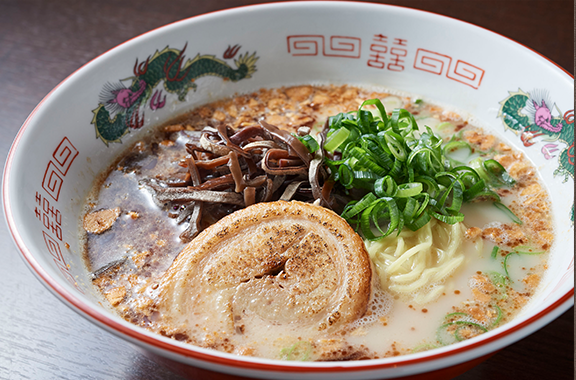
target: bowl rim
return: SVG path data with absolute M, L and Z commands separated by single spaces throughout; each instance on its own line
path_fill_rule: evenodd
M 176 24 L 184 23 L 199 18 L 224 12 L 232 12 L 240 9 L 291 6 L 300 6 L 304 4 L 327 5 L 344 4 L 351 5 L 355 4 L 399 8 L 409 11 L 426 13 L 436 17 L 446 18 L 484 30 L 503 38 L 530 51 L 558 68 L 574 80 L 573 75 L 555 62 L 538 52 L 510 38 L 475 24 L 448 16 L 429 11 L 403 6 L 362 1 L 282 1 L 273 3 L 253 4 L 218 10 L 189 17 L 163 25 L 131 38 L 98 55 L 78 68 L 59 83 L 40 101 L 23 123 L 10 147 L 4 167 L 1 190 L 4 215 L 10 234 L 24 261 L 41 283 L 58 298 L 77 313 L 118 336 L 130 341 L 148 345 L 178 355 L 214 364 L 245 369 L 302 373 L 307 372 L 343 372 L 378 370 L 401 367 L 429 362 L 469 352 L 517 332 L 540 320 L 546 323 L 551 322 L 543 319 L 554 311 L 564 311 L 562 305 L 567 310 L 574 301 L 574 286 L 549 306 L 524 321 L 496 333 L 484 339 L 462 346 L 455 346 L 451 349 L 430 355 L 402 360 L 405 356 L 397 357 L 397 362 L 373 363 L 374 361 L 358 361 L 358 365 L 344 366 L 336 361 L 330 366 L 315 366 L 304 363 L 289 365 L 278 364 L 282 361 L 262 362 L 244 360 L 239 356 L 232 357 L 215 355 L 199 351 L 194 345 L 180 346 L 147 334 L 139 328 L 130 329 L 110 316 L 104 309 L 98 310 L 87 305 L 63 286 L 43 268 L 26 245 L 16 226 L 12 210 L 8 186 L 11 175 L 11 166 L 18 149 L 20 141 L 37 112 L 56 90 L 87 66 L 136 39 L 140 39 L 149 34 Z M 521 339 L 533 331 L 528 329 L 527 333 L 522 333 L 511 342 L 501 345 L 498 349 Z M 573 302 L 567 302 L 571 297 Z

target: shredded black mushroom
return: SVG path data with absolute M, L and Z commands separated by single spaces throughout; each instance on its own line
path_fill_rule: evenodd
M 179 236 L 183 241 L 190 241 L 201 231 L 201 220 L 203 207 L 204 203 L 200 201 L 194 201 L 180 207 L 181 211 L 177 219 L 178 224 L 182 223 L 184 220 L 189 219 L 188 226 Z M 186 160 L 191 183 L 195 186 L 199 186 L 201 183 L 201 179 L 199 171 L 196 165 L 194 157 L 190 155 Z
M 258 202 L 267 202 L 281 199 L 288 201 L 294 199 L 309 202 L 318 202 L 328 208 L 332 204 L 330 192 L 332 185 L 326 181 L 328 175 L 322 166 L 322 152 L 313 156 L 295 135 L 261 120 L 260 125 L 247 126 L 237 131 L 221 123 L 218 128 L 206 127 L 197 133 L 185 144 L 186 148 L 180 165 L 187 168 L 187 172 L 175 174 L 169 178 L 148 178 L 141 181 L 141 186 L 150 192 L 156 204 L 173 212 L 177 209 L 175 216 L 177 224 L 188 222 L 187 228 L 179 237 L 185 242 L 191 240 L 214 220 L 213 215 L 223 215 Z
M 224 191 L 197 190 L 190 186 L 186 187 L 180 187 L 176 188 L 164 186 L 160 181 L 148 180 L 142 180 L 140 183 L 146 188 L 152 191 L 153 196 L 159 205 L 161 205 L 167 202 L 182 203 L 194 202 L 198 201 L 203 202 L 222 203 L 243 206 L 244 203 L 240 194 L 234 192 Z

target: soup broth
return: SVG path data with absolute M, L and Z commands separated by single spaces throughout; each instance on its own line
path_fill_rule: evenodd
M 472 338 L 511 320 L 526 305 L 537 290 L 553 238 L 548 195 L 539 181 L 536 170 L 525 157 L 491 135 L 469 124 L 469 120 L 455 112 L 413 97 L 349 86 L 298 86 L 287 88 L 265 90 L 220 101 L 200 107 L 161 126 L 130 148 L 100 176 L 87 200 L 83 219 L 86 263 L 93 274 L 94 285 L 116 312 L 128 321 L 173 339 L 236 354 L 288 360 L 351 360 L 389 357 L 430 349 Z M 210 318 L 168 318 L 160 312 L 155 297 L 160 280 L 188 242 L 192 239 L 190 213 L 182 212 L 186 205 L 168 201 L 158 203 L 144 184 L 152 180 L 174 188 L 190 186 L 190 175 L 186 162 L 188 143 L 199 140 L 203 128 L 226 125 L 235 131 L 255 125 L 262 120 L 295 134 L 320 134 L 328 116 L 356 110 L 365 99 L 380 99 L 388 111 L 402 107 L 413 114 L 421 131 L 428 125 L 446 141 L 465 141 L 471 148 L 453 152 L 458 161 L 468 163 L 479 157 L 498 161 L 516 181 L 515 186 L 496 189 L 501 201 L 519 220 L 515 222 L 505 209 L 494 207 L 491 201 L 465 203 L 461 210 L 465 216 L 461 229 L 462 239 L 456 250 L 462 262 L 440 280 L 419 289 L 422 295 L 394 290 L 394 276 L 386 272 L 391 262 L 383 253 L 385 239 L 396 238 L 396 232 L 380 242 L 364 241 L 372 259 L 374 278 L 370 301 L 363 316 L 338 332 L 306 334 L 292 325 L 263 325 L 250 335 L 222 331 Z M 205 203 L 198 229 L 203 230 L 243 207 L 235 204 L 213 205 Z M 417 244 L 405 226 L 402 234 L 405 244 Z M 309 198 L 304 190 L 298 190 L 293 199 L 305 201 Z M 218 173 L 205 180 L 216 179 L 227 173 Z M 433 230 L 431 239 L 440 239 L 437 230 Z M 435 221 L 441 228 L 450 229 L 448 225 Z M 376 114 L 376 107 L 366 107 Z M 439 250 L 436 257 L 449 248 Z

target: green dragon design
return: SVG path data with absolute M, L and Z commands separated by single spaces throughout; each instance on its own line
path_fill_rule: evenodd
M 184 101 L 190 89 L 196 90 L 195 80 L 204 76 L 214 76 L 235 82 L 252 76 L 256 70 L 256 51 L 251 55 L 247 52 L 234 60 L 237 69 L 232 68 L 223 60 L 217 58 L 213 55 L 198 55 L 192 59 L 185 60 L 186 43 L 182 50 L 166 47 L 161 51 L 157 51 L 144 62 L 139 63 L 137 58 L 134 67 L 134 76 L 122 80 L 115 84 L 107 83 L 102 90 L 98 107 L 92 111 L 94 115 L 91 123 L 95 126 L 96 134 L 107 146 L 112 142 L 121 142 L 121 138 L 132 129 L 141 128 L 144 124 L 144 113 L 143 109 L 148 103 L 151 110 L 162 108 L 166 103 L 166 95 L 162 93 L 162 89 L 153 90 L 163 81 L 163 90 L 171 94 L 176 94 L 179 101 Z M 232 59 L 240 49 L 239 44 L 227 49 L 223 55 L 223 59 Z M 131 80 L 130 87 L 125 87 L 121 82 Z
M 553 176 L 563 176 L 563 182 L 567 182 L 570 177 L 574 180 L 574 109 L 568 111 L 563 114 L 558 109 L 547 97 L 546 93 L 541 90 L 536 90 L 531 93 L 525 93 L 520 89 L 516 92 L 509 92 L 509 96 L 501 102 L 501 106 L 498 116 L 502 119 L 505 126 L 519 135 L 524 146 L 528 147 L 537 143 L 536 138 L 542 136 L 541 140 L 543 144 L 541 151 L 545 159 L 549 160 L 558 157 L 558 168 L 553 171 Z M 551 110 L 555 106 L 560 116 L 553 116 Z M 572 205 L 571 214 L 571 220 L 574 221 L 574 205 Z M 560 151 L 557 155 L 553 153 Z

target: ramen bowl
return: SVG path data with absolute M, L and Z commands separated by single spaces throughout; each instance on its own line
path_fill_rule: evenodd
M 508 39 L 478 27 L 435 14 L 386 5 L 339 2 L 298 2 L 252 6 L 213 13 L 177 22 L 137 37 L 94 59 L 62 82 L 38 105 L 19 131 L 8 156 L 3 179 L 3 201 L 5 214 L 13 239 L 33 273 L 62 301 L 90 321 L 189 374 L 214 378 L 319 379 L 374 379 L 404 377 L 449 377 L 460 373 L 494 353 L 546 325 L 573 305 L 573 182 L 574 174 L 573 77 L 549 60 Z M 149 332 L 130 323 L 107 308 L 92 284 L 84 262 L 79 234 L 84 201 L 97 176 L 129 145 L 135 142 L 152 127 L 197 106 L 236 94 L 296 84 L 343 84 L 384 87 L 408 93 L 473 114 L 476 123 L 526 155 L 538 170 L 551 198 L 556 238 L 539 291 L 515 319 L 487 333 L 460 343 L 410 355 L 366 361 L 334 362 L 290 362 L 237 356 L 190 345 Z M 205 66 L 186 66 L 187 59 L 205 58 Z M 538 115 L 529 113 L 526 103 L 537 100 Z M 158 73 L 153 81 L 144 75 L 150 69 Z M 158 59 L 169 52 L 171 59 Z

